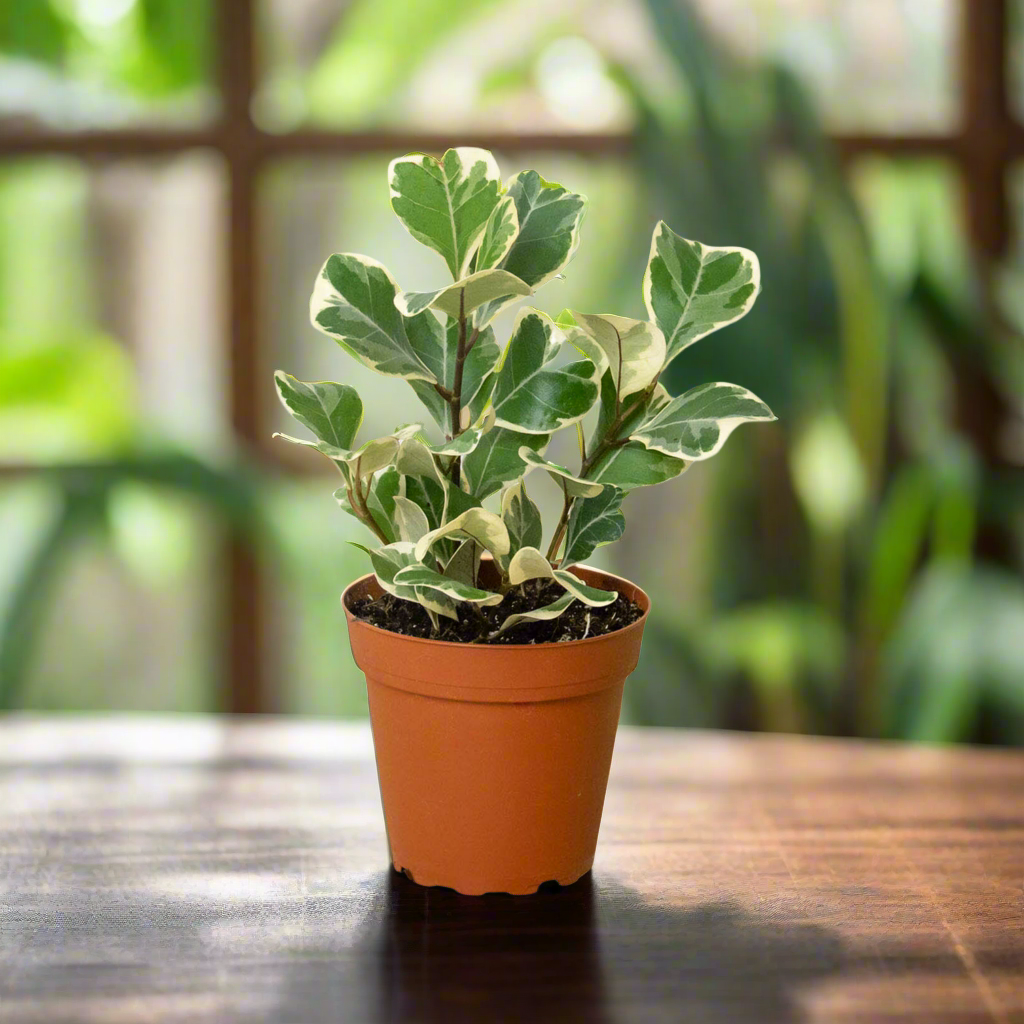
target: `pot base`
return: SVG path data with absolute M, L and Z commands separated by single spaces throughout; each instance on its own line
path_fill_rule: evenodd
M 519 896 L 535 895 L 547 886 L 556 885 L 563 888 L 573 885 L 590 872 L 590 867 L 578 875 L 558 879 L 550 878 L 540 882 L 528 881 L 524 878 L 509 880 L 506 885 L 495 881 L 492 884 L 498 887 L 484 888 L 477 886 L 461 887 L 454 885 L 449 881 L 418 877 L 410 869 L 401 867 L 397 863 L 392 863 L 392 869 L 414 883 L 424 887 L 438 887 L 449 888 L 461 895 L 470 896 L 478 896 L 492 894 Z

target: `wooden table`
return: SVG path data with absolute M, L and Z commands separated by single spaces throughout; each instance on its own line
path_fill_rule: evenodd
M 0 723 L 0 1022 L 212 1021 L 363 1022 L 769 1022 L 832 1021 L 1024 1022 L 1024 755 L 1009 752 L 939 750 L 812 739 L 621 729 L 594 876 L 570 888 L 529 897 L 461 897 L 448 890 L 419 888 L 388 869 L 369 733 L 364 726 L 262 719 L 10 718 Z

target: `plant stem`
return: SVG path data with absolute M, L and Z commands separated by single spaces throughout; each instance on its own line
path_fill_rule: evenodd
M 568 520 L 574 499 L 569 494 L 564 479 L 562 483 L 564 500 L 562 512 L 546 555 L 547 561 L 553 565 L 567 528 Z
M 455 370 L 452 393 L 450 403 L 452 438 L 456 437 L 464 431 L 461 424 L 462 412 L 462 390 L 466 357 L 479 336 L 479 329 L 474 330 L 472 337 L 467 340 L 467 323 L 464 310 L 465 294 L 463 289 L 460 293 L 460 305 L 458 323 L 459 328 Z M 455 457 L 451 469 L 452 483 L 456 486 L 460 485 L 461 469 L 461 457 Z
M 366 497 L 362 492 L 359 486 L 361 457 L 356 460 L 356 467 L 353 482 L 355 490 L 353 494 L 353 486 L 347 486 L 347 494 L 350 504 L 367 527 L 375 534 L 385 547 L 389 542 L 387 538 L 376 522 L 369 510 L 366 501 Z M 367 489 L 368 494 L 369 488 L 368 482 Z

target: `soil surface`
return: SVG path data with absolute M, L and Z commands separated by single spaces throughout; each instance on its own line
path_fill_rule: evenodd
M 500 604 L 471 611 L 460 606 L 458 621 L 441 617 L 439 630 L 434 632 L 430 619 L 424 609 L 416 603 L 385 594 L 375 599 L 363 598 L 352 603 L 351 610 L 359 618 L 381 628 L 408 636 L 455 642 L 474 642 L 500 645 L 515 644 L 536 644 L 577 640 L 603 635 L 623 628 L 641 617 L 642 609 L 622 594 L 609 606 L 592 608 L 577 600 L 558 618 L 545 621 L 526 621 L 493 638 L 487 637 L 510 615 L 540 608 L 553 602 L 565 592 L 556 582 L 536 580 L 513 587 Z

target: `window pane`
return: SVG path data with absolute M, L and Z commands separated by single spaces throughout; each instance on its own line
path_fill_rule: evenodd
M 51 0 L 16 0 L 10 13 L 0 15 L 0 125 L 6 120 L 22 129 L 44 128 L 69 130 L 142 124 L 152 127 L 192 124 L 209 119 L 216 107 L 211 75 L 211 0 Z
M 212 450 L 228 439 L 222 338 L 222 168 L 216 159 L 192 152 L 170 160 L 120 161 L 90 169 L 71 158 L 0 161 L 0 353 L 10 383 L 0 401 L 0 461 L 25 462 L 99 456 L 156 433 L 160 438 Z
M 34 707 L 113 707 L 156 708 L 212 706 L 214 665 L 219 659 L 217 609 L 222 574 L 217 539 L 236 484 L 209 455 L 222 457 L 230 436 L 224 404 L 226 389 L 221 324 L 223 170 L 205 153 L 157 161 L 120 161 L 92 168 L 70 159 L 0 161 L 0 463 L 14 470 L 0 492 L 0 607 L 19 608 L 19 585 L 39 571 L 30 560 L 43 544 L 52 546 L 53 592 L 44 594 L 40 633 L 32 647 L 22 704 Z M 34 476 L 28 468 L 41 463 L 75 467 L 72 474 Z M 220 483 L 197 499 L 203 472 Z M 68 528 L 55 533 L 65 511 Z
M 216 688 L 220 657 L 218 524 L 205 504 L 129 480 L 107 489 L 87 465 L 75 478 L 73 498 L 66 489 L 36 479 L 3 483 L 0 493 L 0 621 L 9 624 L 17 612 L 19 626 L 3 637 L 4 670 L 0 672 L 0 706 L 41 710 L 212 710 L 218 705 Z M 27 579 L 44 586 L 37 615 L 33 613 L 24 589 Z M 75 520 L 59 541 L 54 538 L 54 525 L 65 512 Z M 20 673 L 9 672 L 12 657 L 25 669 Z M 45 568 L 36 559 L 41 547 L 46 549 Z
M 777 58 L 804 76 L 831 127 L 837 130 L 922 133 L 949 131 L 957 121 L 957 88 L 955 62 L 957 0 L 698 0 L 698 5 L 712 27 L 741 53 Z
M 399 0 L 300 0 L 263 0 L 266 75 L 255 105 L 257 118 L 272 131 L 286 131 L 303 124 L 342 127 L 395 127 L 426 130 L 617 131 L 635 124 L 634 87 L 651 99 L 685 109 L 686 80 L 693 65 L 677 68 L 663 43 L 666 32 L 653 26 L 644 0 L 589 0 L 547 5 L 529 0 L 427 0 L 412 6 Z M 696 7 L 722 43 L 743 57 L 780 59 L 804 77 L 834 130 L 887 132 L 942 132 L 954 126 L 957 100 L 954 64 L 956 0 L 696 0 Z M 683 39 L 688 30 L 670 5 L 661 5 L 664 18 L 678 18 L 672 33 Z

